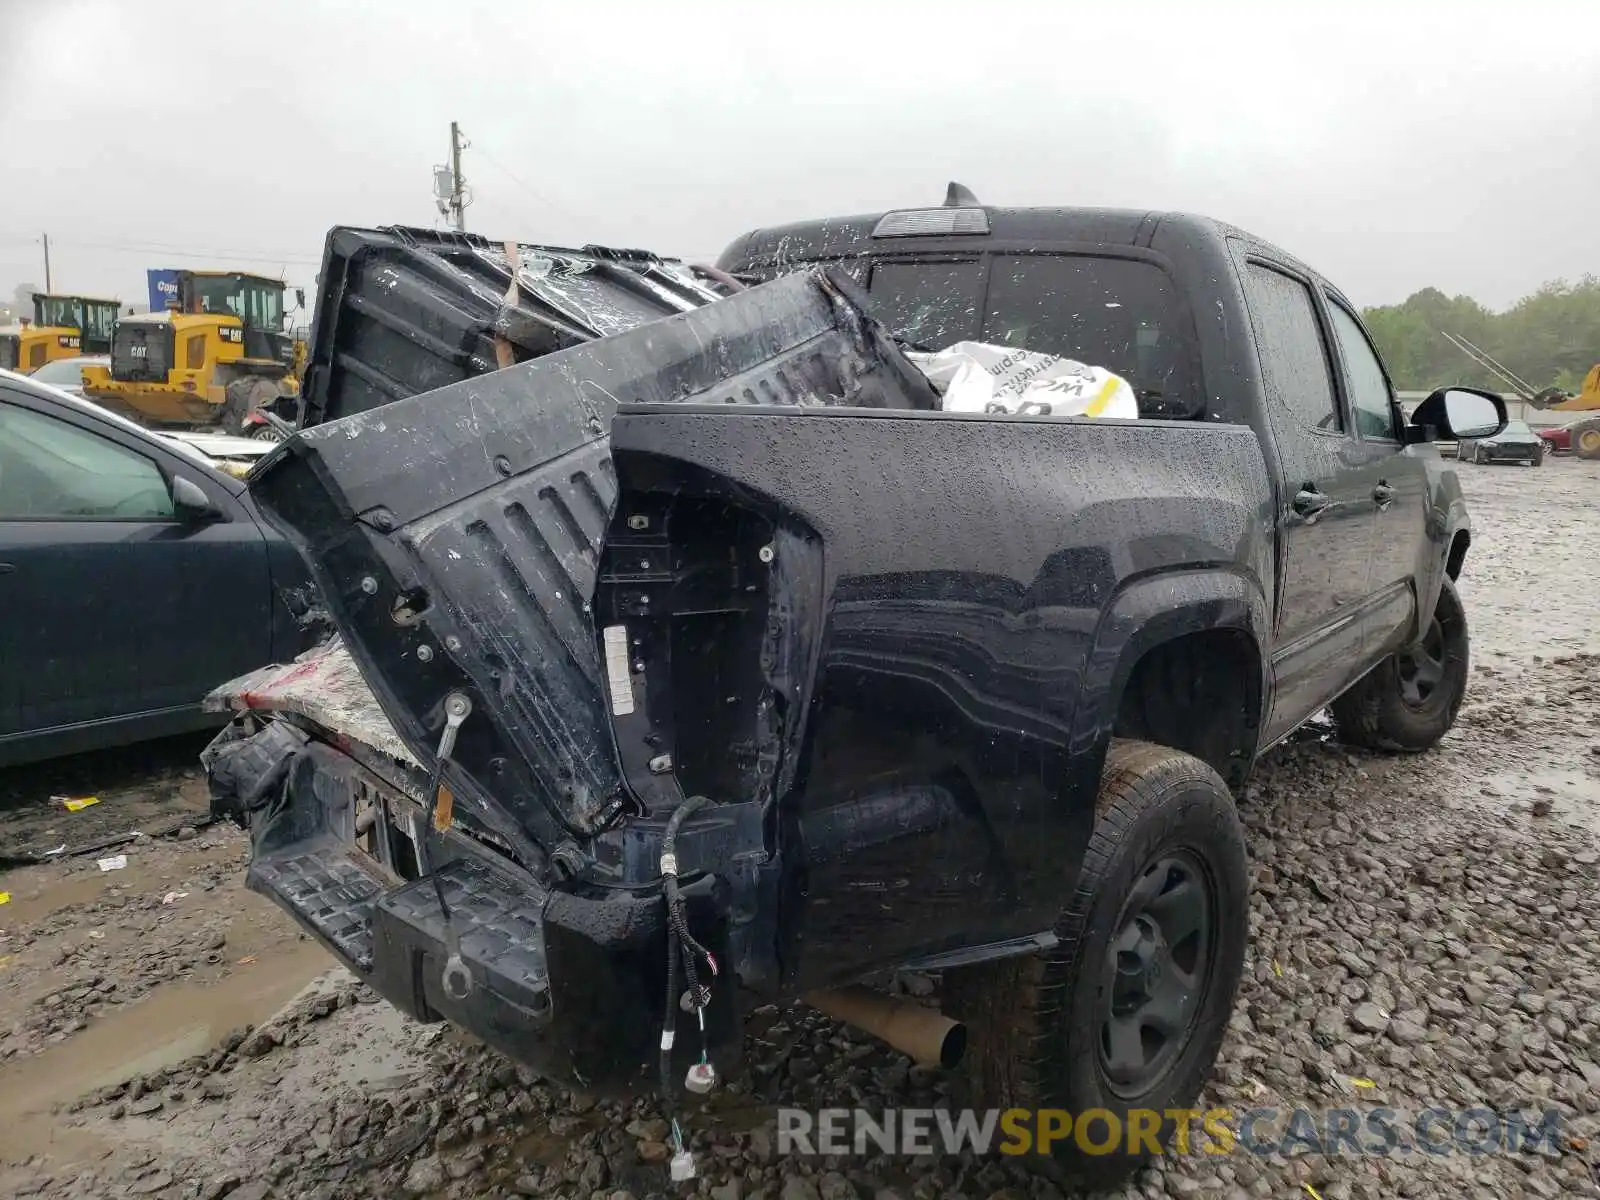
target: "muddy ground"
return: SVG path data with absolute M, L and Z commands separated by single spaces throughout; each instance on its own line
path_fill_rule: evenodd
M 1458 726 L 1437 751 L 1412 759 L 1351 753 L 1316 727 L 1268 756 L 1241 801 L 1253 855 L 1252 945 L 1236 1017 L 1203 1105 L 1555 1108 L 1566 1131 L 1539 1154 L 1168 1157 L 1117 1194 L 1128 1196 L 1597 1196 L 1594 1143 L 1600 1094 L 1600 639 L 1593 620 L 1594 570 L 1600 559 L 1600 466 L 1561 459 L 1539 468 L 1462 467 L 1478 530 L 1462 586 L 1473 628 L 1474 680 Z M 240 887 L 247 845 L 232 828 L 207 827 L 192 739 L 0 774 L 0 857 L 120 840 L 114 848 L 1 872 L 0 876 L 0 1125 L 0 1195 L 95 1197 L 636 1197 L 679 1193 L 666 1182 L 664 1126 L 650 1101 L 621 1107 L 552 1086 L 439 1028 L 411 1025 L 363 992 L 278 912 Z M 1058 1196 L 1057 1189 L 1006 1159 L 778 1158 L 772 1131 L 776 1104 L 916 1107 L 960 1098 L 961 1086 L 805 1010 L 760 1011 L 753 1020 L 747 1069 L 690 1128 L 703 1177 L 685 1190 L 721 1200 Z M 100 802 L 71 814 L 50 796 L 94 794 Z M 124 852 L 125 868 L 101 872 L 97 858 Z

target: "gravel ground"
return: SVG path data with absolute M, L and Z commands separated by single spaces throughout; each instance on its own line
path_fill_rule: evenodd
M 552 1196 L 617 1200 L 673 1194 L 790 1200 L 1052 1197 L 1061 1193 L 1008 1159 L 778 1158 L 773 1133 L 775 1105 L 909 1107 L 961 1102 L 961 1081 L 922 1068 L 807 1009 L 757 1011 L 751 1023 L 748 1067 L 691 1126 L 703 1178 L 680 1192 L 666 1184 L 665 1125 L 651 1101 L 619 1106 L 558 1088 L 441 1028 L 412 1026 L 373 998 L 239 882 L 247 847 L 233 830 L 192 828 L 126 845 L 127 869 L 101 873 L 90 856 L 0 875 L 12 898 L 0 916 L 0 1195 L 89 1197 L 393 1197 Z M 1474 680 L 1456 729 L 1435 752 L 1411 759 L 1353 754 L 1315 725 L 1265 759 L 1241 800 L 1253 860 L 1252 941 L 1236 1016 L 1202 1106 L 1360 1106 L 1558 1109 L 1566 1134 L 1549 1152 L 1479 1156 L 1170 1156 L 1115 1194 L 1130 1197 L 1600 1196 L 1591 1160 L 1600 1109 L 1600 839 L 1600 642 L 1591 622 L 1592 568 L 1600 559 L 1600 469 L 1562 459 L 1538 468 L 1462 468 L 1478 529 L 1462 587 L 1474 633 Z M 150 826 L 194 808 L 194 779 L 159 763 L 147 778 L 120 780 L 122 803 Z M 73 823 L 47 804 L 54 777 L 25 771 L 0 778 L 0 792 L 35 800 L 0 846 L 41 846 Z M 96 832 L 128 826 L 102 812 Z

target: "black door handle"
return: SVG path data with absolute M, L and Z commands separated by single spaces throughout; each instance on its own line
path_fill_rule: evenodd
M 1325 494 L 1308 487 L 1300 490 L 1293 499 L 1292 506 L 1295 512 L 1306 520 L 1307 525 L 1312 523 L 1331 506 L 1331 499 Z
M 1373 491 L 1373 497 L 1379 509 L 1386 509 L 1395 498 L 1397 494 L 1396 490 L 1384 482 L 1380 482 Z
M 0 562 L 0 575 L 7 574 L 14 572 L 15 568 L 14 564 L 2 562 Z

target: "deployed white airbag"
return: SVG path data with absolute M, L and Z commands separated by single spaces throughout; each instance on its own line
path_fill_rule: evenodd
M 1138 418 L 1137 399 L 1128 381 L 1106 370 L 1057 356 L 966 340 L 934 353 L 908 354 L 942 396 L 942 411 L 990 414 L 1079 416 L 1130 420 Z

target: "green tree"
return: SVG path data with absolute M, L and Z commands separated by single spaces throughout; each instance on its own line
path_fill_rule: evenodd
M 1538 390 L 1552 385 L 1573 391 L 1593 364 L 1600 361 L 1600 278 L 1587 274 L 1574 285 L 1562 280 L 1550 281 L 1500 314 L 1491 311 L 1469 296 L 1448 297 L 1436 288 L 1422 289 L 1400 304 L 1365 309 L 1364 318 L 1399 390 L 1425 391 L 1455 383 L 1505 390 L 1509 386 L 1466 356 L 1443 336 L 1448 333 L 1463 337 L 1483 349 Z

